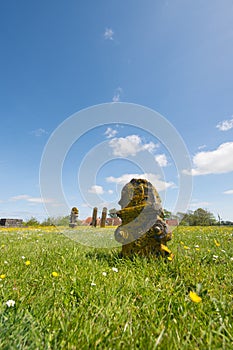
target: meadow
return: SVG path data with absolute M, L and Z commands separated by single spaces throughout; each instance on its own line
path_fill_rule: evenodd
M 55 227 L 39 228 L 29 228 L 15 229 L 0 228 L 0 349 L 68 349 L 163 349 L 167 350 L 184 349 L 233 349 L 233 228 L 219 227 L 177 227 L 174 231 L 173 240 L 167 244 L 174 254 L 174 259 L 164 259 L 150 260 L 138 257 L 132 260 L 119 258 L 120 247 L 115 247 L 113 236 L 114 228 L 99 229 L 81 227 L 69 232 L 64 228 L 59 231 Z M 104 244 L 107 248 L 100 248 Z

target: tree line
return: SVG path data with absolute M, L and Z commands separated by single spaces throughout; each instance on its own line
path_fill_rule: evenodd
M 182 213 L 180 212 L 174 215 L 169 211 L 165 209 L 164 212 L 164 219 L 176 219 L 180 225 L 185 226 L 207 226 L 220 225 L 229 226 L 233 225 L 233 222 L 229 220 L 223 221 L 218 215 L 218 221 L 215 217 L 214 214 L 207 210 L 199 208 L 194 211 L 189 211 L 186 213 Z M 26 226 L 69 226 L 70 218 L 69 214 L 68 216 L 59 217 L 55 218 L 49 217 L 41 222 L 40 222 L 34 217 L 33 217 L 23 223 Z M 113 218 L 117 216 L 117 210 L 114 208 L 110 209 L 108 215 Z M 77 224 L 80 225 L 82 224 L 82 220 L 78 220 Z

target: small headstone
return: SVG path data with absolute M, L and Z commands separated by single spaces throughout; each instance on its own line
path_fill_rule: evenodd
M 100 223 L 100 227 L 104 228 L 106 224 L 107 210 L 107 209 L 105 206 L 102 211 L 101 222 Z
M 98 226 L 97 225 L 97 214 L 98 208 L 96 207 L 93 208 L 92 220 L 91 225 L 94 227 Z
M 166 246 L 167 241 L 171 240 L 172 235 L 164 219 L 164 213 L 161 205 L 161 201 L 158 193 L 153 185 L 145 179 L 133 179 L 123 187 L 119 203 L 122 209 L 117 212 L 117 214 L 122 220 L 122 224 L 115 230 L 115 239 L 122 244 L 122 256 L 131 256 L 136 255 L 149 257 L 150 256 L 168 255 L 171 253 Z
M 77 207 L 73 207 L 71 211 L 70 218 L 70 222 L 69 226 L 73 228 L 76 226 L 77 226 L 77 222 L 78 216 L 79 211 L 78 211 Z

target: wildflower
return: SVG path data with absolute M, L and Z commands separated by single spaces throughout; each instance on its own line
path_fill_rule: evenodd
M 20 257 L 23 259 L 25 259 L 25 256 Z
M 165 245 L 161 244 L 161 248 L 162 250 L 167 252 L 167 253 L 171 254 L 171 252 L 169 248 Z
M 220 245 L 220 243 L 216 241 L 218 240 L 214 239 L 215 244 L 218 248 Z
M 202 298 L 198 296 L 195 292 L 190 291 L 189 296 L 192 301 L 196 303 L 198 303 L 202 301 Z
M 0 279 L 5 279 L 6 277 L 6 275 L 5 274 L 1 274 L 0 277 Z
M 1 248 L 4 248 L 5 246 L 5 244 L 3 244 L 2 243 Z
M 182 247 L 187 250 L 189 250 L 191 248 L 187 246 Z
M 54 277 L 58 277 L 59 274 L 58 273 L 54 271 L 53 273 L 52 271 L 52 276 Z
M 172 256 L 168 256 L 167 260 L 168 259 L 170 261 L 174 260 L 173 259 L 173 257 Z
M 229 259 L 233 261 L 233 257 L 232 257 Z
M 180 241 L 180 244 L 184 245 L 184 242 L 182 241 Z
M 219 259 L 218 258 L 218 256 L 217 255 L 213 255 L 213 260 Z
M 5 259 L 4 264 L 8 264 L 8 260 L 7 262 Z
M 15 305 L 15 301 L 13 300 L 8 300 L 6 303 L 7 306 L 10 307 L 14 307 Z
M 107 276 L 107 273 L 105 272 L 102 273 L 103 276 Z
M 112 267 L 112 271 L 117 272 L 118 272 L 118 269 L 114 267 Z
M 198 250 L 199 252 L 200 248 L 196 248 L 195 248 L 197 252 Z
M 195 245 L 195 248 L 199 248 L 199 245 Z
M 29 266 L 31 263 L 28 259 L 25 263 L 26 266 Z
M 92 281 L 91 286 L 95 286 L 97 285 L 93 282 Z

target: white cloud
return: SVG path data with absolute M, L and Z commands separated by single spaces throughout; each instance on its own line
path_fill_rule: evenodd
M 48 134 L 49 133 L 45 130 L 41 128 L 39 128 L 33 131 L 31 131 L 31 134 L 37 137 L 41 137 L 40 136 Z
M 30 196 L 25 194 L 24 195 L 20 195 L 14 196 L 10 198 L 11 201 L 26 200 L 29 198 L 30 198 Z
M 103 187 L 98 185 L 94 185 L 87 191 L 90 193 L 99 194 L 103 194 L 104 192 Z
M 198 175 L 214 174 L 227 173 L 233 171 L 233 156 L 232 158 L 233 150 L 233 142 L 227 142 L 220 145 L 216 150 L 210 151 L 203 151 L 198 153 L 193 157 L 193 161 L 194 167 L 190 172 L 186 170 L 182 171 L 186 174 L 195 176 Z
M 226 120 L 223 121 L 217 124 L 216 127 L 217 128 L 222 131 L 227 131 L 233 128 L 233 117 L 232 119 Z
M 11 201 L 19 201 L 23 200 L 33 203 L 51 203 L 54 201 L 51 199 L 47 199 L 40 197 L 32 197 L 28 195 L 24 194 L 23 195 L 19 195 L 11 197 L 10 200 Z
M 107 40 L 114 40 L 113 37 L 114 33 L 112 29 L 110 28 L 106 28 L 104 34 L 104 39 Z
M 189 205 L 189 207 L 196 208 L 205 208 L 212 205 L 212 203 L 205 201 L 200 202 L 202 201 L 198 202 L 194 202 Z
M 120 97 L 121 97 L 123 91 L 122 88 L 119 87 L 115 90 L 114 95 L 112 99 L 113 102 L 118 102 L 120 101 Z
M 130 180 L 134 178 L 138 178 L 145 179 L 152 183 L 158 191 L 162 191 L 168 188 L 173 187 L 174 187 L 174 183 L 170 182 L 166 182 L 161 180 L 158 175 L 157 175 L 150 173 L 146 173 L 142 174 L 124 174 L 121 176 L 117 178 L 112 176 L 106 178 L 106 181 L 110 183 L 114 183 L 122 185 L 124 185 L 129 182 L 130 182 Z
M 107 138 L 111 138 L 115 137 L 118 132 L 118 131 L 109 127 L 108 127 L 104 134 L 104 136 L 105 134 Z
M 108 194 L 113 194 L 115 192 L 112 190 L 108 190 Z
M 160 167 L 166 167 L 168 165 L 168 161 L 166 155 L 164 154 L 158 154 L 160 155 L 156 155 L 155 158 L 156 162 L 158 163 Z
M 109 143 L 109 145 L 113 150 L 113 155 L 121 157 L 126 157 L 130 155 L 135 156 L 138 152 L 142 151 L 146 151 L 152 152 L 159 145 L 157 145 L 152 142 L 145 144 L 143 144 L 142 139 L 137 135 L 130 135 L 126 137 L 116 138 L 112 139 Z
M 200 150 L 206 148 L 207 146 L 205 144 L 203 145 L 198 146 L 199 151 Z
M 223 192 L 224 194 L 233 195 L 233 190 L 228 190 Z

